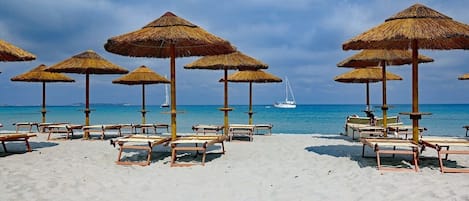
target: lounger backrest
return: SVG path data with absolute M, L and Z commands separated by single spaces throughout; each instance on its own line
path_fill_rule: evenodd
M 370 124 L 370 118 L 368 117 L 348 117 L 347 122 L 347 123 L 358 124 Z
M 387 124 L 392 124 L 399 123 L 399 119 L 398 116 L 389 116 L 391 117 L 387 117 Z M 376 125 L 382 125 L 383 123 L 383 118 L 377 118 L 377 122 Z

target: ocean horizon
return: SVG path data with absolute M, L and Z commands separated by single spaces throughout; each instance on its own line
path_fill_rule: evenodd
M 334 135 L 344 132 L 344 125 L 347 116 L 354 114 L 364 116 L 365 104 L 299 104 L 296 109 L 284 109 L 276 108 L 271 105 L 253 105 L 253 120 L 254 124 L 269 123 L 274 125 L 272 132 L 286 134 L 327 134 Z M 465 136 L 465 130 L 461 127 L 469 123 L 469 104 L 419 104 L 420 112 L 429 112 L 433 114 L 423 116 L 419 125 L 429 129 L 423 135 L 450 136 Z M 91 104 L 90 123 L 94 124 L 141 123 L 141 105 L 97 103 L 99 104 Z M 223 124 L 223 112 L 219 111 L 220 105 L 177 105 L 177 132 L 190 134 L 192 125 L 199 124 Z M 0 106 L 0 121 L 3 125 L 2 130 L 15 130 L 14 122 L 41 122 L 41 106 Z M 78 104 L 55 106 L 47 106 L 46 122 L 67 122 L 75 124 L 84 124 L 84 104 Z M 169 108 L 161 108 L 157 105 L 147 105 L 145 110 L 149 111 L 146 116 L 147 123 L 165 123 L 170 124 Z M 248 124 L 248 105 L 230 105 L 234 110 L 229 113 L 229 123 Z M 400 112 L 408 112 L 412 110 L 410 104 L 396 104 L 389 107 L 388 116 L 398 116 L 405 125 L 412 125 L 408 115 L 399 115 Z M 376 116 L 382 117 L 380 105 L 372 105 Z

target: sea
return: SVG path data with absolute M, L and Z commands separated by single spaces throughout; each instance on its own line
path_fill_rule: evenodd
M 253 105 L 253 124 L 260 124 L 268 123 L 273 124 L 273 134 L 317 134 L 336 135 L 344 132 L 344 125 L 347 116 L 355 114 L 360 116 L 364 116 L 365 105 L 341 104 L 316 104 L 314 105 L 297 105 L 297 109 L 284 109 L 276 108 L 270 105 Z M 462 126 L 469 125 L 469 104 L 421 104 L 418 109 L 422 112 L 428 112 L 432 114 L 421 117 L 420 125 L 429 129 L 423 135 L 448 136 L 465 136 L 466 131 Z M 191 133 L 192 124 L 212 124 L 223 125 L 223 112 L 219 111 L 220 105 L 177 105 L 177 133 Z M 137 105 L 113 104 L 97 104 L 91 105 L 90 124 L 98 124 L 141 123 L 141 106 Z M 14 122 L 41 122 L 41 106 L 0 106 L 0 122 L 3 126 L 1 130 L 6 131 L 15 130 Z M 46 122 L 67 122 L 75 124 L 84 124 L 84 105 L 74 105 L 72 106 L 47 106 Z M 169 108 L 161 108 L 155 105 L 146 106 L 147 113 L 146 118 L 147 123 L 165 123 L 170 124 Z M 232 105 L 233 111 L 229 112 L 229 123 L 248 124 L 248 105 Z M 388 112 L 388 116 L 399 116 L 401 121 L 407 125 L 412 125 L 408 115 L 399 115 L 400 112 L 411 112 L 411 104 L 398 104 L 391 106 Z M 381 117 L 382 113 L 379 106 L 373 106 L 376 116 Z

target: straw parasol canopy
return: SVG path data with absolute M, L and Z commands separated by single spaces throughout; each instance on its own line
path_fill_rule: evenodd
M 124 68 L 110 62 L 105 59 L 92 50 L 87 50 L 87 51 L 80 53 L 53 65 L 46 69 L 46 71 L 53 72 L 71 73 L 84 74 L 86 75 L 86 90 L 85 115 L 85 124 L 86 126 L 90 125 L 89 120 L 89 115 L 90 111 L 89 104 L 89 74 L 124 74 L 128 73 L 128 70 Z M 84 139 L 88 139 L 89 134 L 85 132 Z
M 34 82 L 42 82 L 42 111 L 41 109 L 42 117 L 42 123 L 46 123 L 46 83 L 49 82 L 76 82 L 73 79 L 63 74 L 59 73 L 46 72 L 45 70 L 47 66 L 43 64 L 41 64 L 35 68 L 25 73 L 16 76 L 12 78 L 11 77 L 11 81 Z
M 171 82 L 165 78 L 146 66 L 142 65 L 133 71 L 119 78 L 112 81 L 112 83 L 131 85 L 142 85 L 142 111 L 141 109 L 142 117 L 142 124 L 146 123 L 145 115 L 147 111 L 146 112 L 145 105 L 145 85 L 150 84 L 156 84 L 163 83 L 167 84 Z
M 228 112 L 232 110 L 228 105 L 228 85 L 227 80 L 228 74 L 228 70 L 248 70 L 267 69 L 268 65 L 256 59 L 242 53 L 238 51 L 228 54 L 210 56 L 206 56 L 184 66 L 185 69 L 197 69 L 220 70 L 224 70 L 224 107 L 219 109 L 224 112 L 224 133 L 227 134 L 228 132 L 229 121 L 228 118 Z
M 383 79 L 383 74 L 381 68 L 382 67 L 378 67 L 374 67 L 362 68 L 358 68 L 337 76 L 334 79 L 335 81 L 345 83 L 365 83 L 366 85 L 366 101 L 367 109 L 371 108 L 370 107 L 369 88 L 369 83 L 373 83 L 382 81 Z M 401 79 L 403 78 L 398 75 L 388 72 L 386 72 L 386 80 L 403 80 Z
M 282 82 L 282 79 L 274 75 L 259 69 L 260 70 L 242 70 L 234 73 L 228 76 L 227 79 L 228 82 L 234 82 L 239 83 L 248 82 L 249 84 L 249 113 L 248 111 L 249 119 L 249 124 L 253 124 L 252 119 L 253 112 L 252 107 L 252 83 L 263 83 Z M 224 78 L 223 77 L 220 81 L 221 82 L 225 82 Z
M 0 61 L 5 61 L 9 62 L 14 61 L 26 61 L 35 60 L 36 56 L 31 53 L 30 53 L 7 42 L 3 40 L 0 40 Z
M 125 56 L 140 57 L 170 58 L 171 104 L 171 130 L 172 140 L 176 140 L 176 84 L 175 57 L 204 56 L 209 55 L 226 54 L 236 51 L 227 40 L 226 41 L 183 19 L 168 11 L 164 15 L 140 29 L 135 31 L 118 36 L 110 38 L 104 46 L 107 51 Z
M 392 66 L 396 66 L 410 64 L 412 63 L 412 52 L 408 50 L 388 49 L 390 50 L 384 49 L 365 49 L 356 54 L 351 56 L 337 64 L 338 67 L 345 67 L 356 68 L 381 66 L 383 64 Z M 418 55 L 418 62 L 421 63 L 433 62 L 434 60 L 428 56 L 422 55 Z
M 458 77 L 459 80 L 469 80 L 469 73 L 465 73 L 467 74 L 464 74 Z
M 418 142 L 419 126 L 419 120 L 424 113 L 420 113 L 418 107 L 418 49 L 440 49 L 444 50 L 455 49 L 469 49 L 469 26 L 463 23 L 458 22 L 447 16 L 421 4 L 414 4 L 414 5 L 396 14 L 385 20 L 385 22 L 347 41 L 343 45 L 343 49 L 348 50 L 352 49 L 356 50 L 361 49 L 412 49 L 412 112 L 409 113 L 413 126 L 413 138 L 414 142 Z
M 407 50 L 398 50 L 370 49 L 366 49 L 352 56 L 337 64 L 338 67 L 351 67 L 355 68 L 375 66 L 381 66 L 382 71 L 381 75 L 384 75 L 382 81 L 382 99 L 383 103 L 381 108 L 383 115 L 383 127 L 387 129 L 387 112 L 388 108 L 387 104 L 386 83 L 387 78 L 386 77 L 386 65 L 392 65 L 396 66 L 399 65 L 412 64 L 412 52 Z M 420 63 L 433 62 L 433 59 L 423 55 L 418 55 L 418 62 Z M 385 132 L 383 136 L 387 136 L 387 132 Z

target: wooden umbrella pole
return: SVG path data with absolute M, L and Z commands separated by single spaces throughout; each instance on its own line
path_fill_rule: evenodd
M 412 120 L 412 125 L 413 141 L 418 144 L 419 136 L 419 120 L 421 117 L 420 113 L 419 115 L 418 86 L 418 41 L 414 38 L 411 43 L 412 51 L 412 112 L 410 116 Z
M 45 123 L 46 121 L 46 83 L 44 82 L 42 82 L 42 111 L 41 109 L 42 117 L 42 123 Z
M 171 79 L 170 81 L 171 89 L 170 87 L 171 99 L 171 137 L 173 141 L 176 140 L 177 135 L 175 134 L 177 133 L 176 124 L 176 81 L 175 60 L 176 52 L 175 48 L 175 44 L 171 44 L 170 47 L 170 75 Z
M 253 113 L 252 106 L 252 82 L 249 82 L 249 113 L 248 111 L 249 117 L 249 124 L 252 125 L 253 123 L 252 117 Z
M 226 67 L 224 70 L 224 110 L 223 108 L 224 114 L 224 132 L 226 136 L 228 133 L 229 122 L 228 111 L 228 80 L 227 82 L 228 74 L 228 70 Z
M 369 82 L 366 82 L 366 99 L 367 111 L 371 111 L 370 106 L 369 90 Z
M 142 108 L 141 112 L 142 116 L 142 124 L 145 124 L 146 122 L 145 113 L 146 115 L 145 102 L 145 84 L 142 84 Z
M 89 104 L 89 73 L 86 73 L 86 88 L 85 95 L 86 93 L 85 108 L 86 106 L 84 113 L 85 111 L 85 126 L 89 126 L 90 125 L 89 118 L 90 111 Z M 85 131 L 84 134 L 83 139 L 89 139 L 89 132 Z
M 383 119 L 384 137 L 387 137 L 387 112 L 388 108 L 387 103 L 387 97 L 386 90 L 387 92 L 386 85 L 387 80 L 386 73 L 386 66 L 385 61 L 382 61 L 382 99 L 383 104 L 381 108 L 382 110 Z

